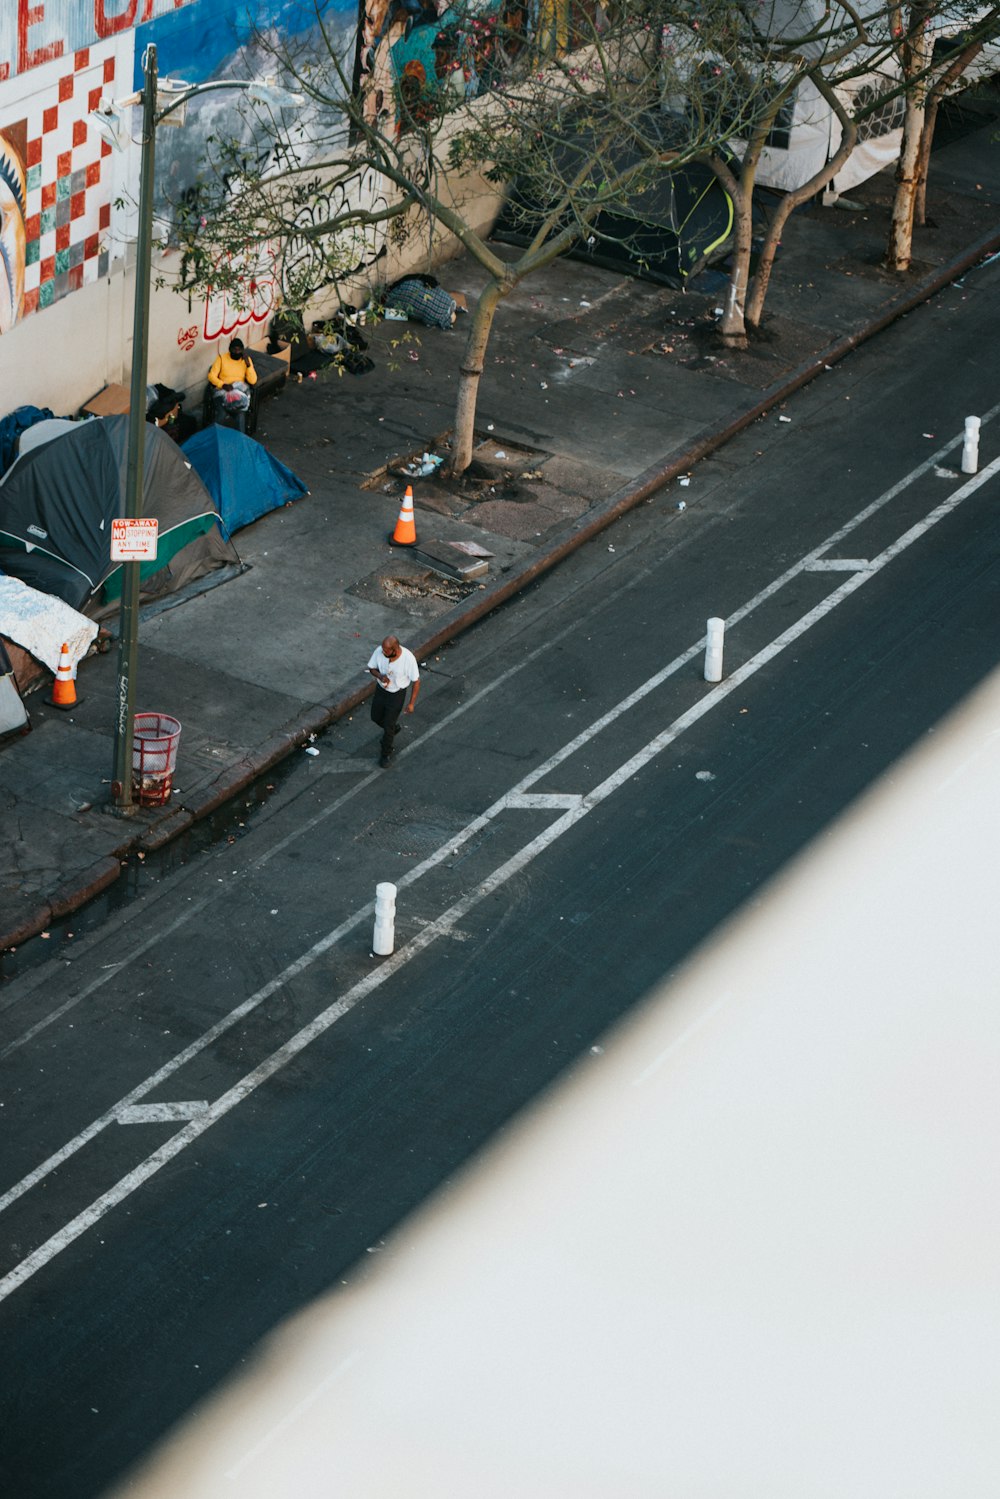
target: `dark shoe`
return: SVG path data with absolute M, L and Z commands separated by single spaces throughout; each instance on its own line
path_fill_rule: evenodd
M 391 764 L 391 755 L 381 755 L 379 762 L 379 766 L 382 768 L 389 768 Z
M 393 735 L 400 733 L 405 726 L 401 724 L 397 723 L 393 728 Z

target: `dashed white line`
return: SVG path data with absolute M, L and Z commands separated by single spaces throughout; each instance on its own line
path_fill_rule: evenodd
M 209 1106 L 207 1100 L 183 1102 L 168 1102 L 126 1106 L 118 1110 L 116 1116 L 117 1122 L 122 1125 L 156 1123 L 164 1123 L 189 1120 L 200 1116 L 206 1112 Z
M 559 818 L 374 970 L 335 1001 L 146 1159 L 0 1280 L 0 1296 L 3 1300 L 267 1080 L 440 936 L 450 935 L 457 923 L 488 895 L 498 889 L 658 755 L 684 731 L 790 645 L 1000 471 L 1000 457 L 969 480 L 867 564 L 863 572 L 853 572 L 833 593 L 720 683 L 596 787 L 584 795 L 552 794 L 557 804 L 573 801 Z M 369 902 L 142 1084 L 0 1199 L 0 1212 L 214 1040 L 239 1019 L 306 968 L 374 910 Z M 405 886 L 446 859 L 502 811 L 538 804 L 538 798 L 525 798 L 525 791 L 700 651 L 703 640 L 676 659 L 521 782 L 398 883 Z M 787 581 L 825 550 L 821 546 L 782 576 Z M 913 472 L 925 472 L 934 458 Z M 866 518 L 884 499 L 862 513 Z M 776 591 L 772 584 L 757 599 Z

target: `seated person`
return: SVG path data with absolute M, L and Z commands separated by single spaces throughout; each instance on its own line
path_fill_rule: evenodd
M 176 392 L 158 395 L 147 411 L 147 421 L 165 431 L 175 441 L 180 442 L 182 438 L 180 427 L 181 402 Z
M 250 405 L 250 388 L 257 383 L 257 373 L 242 341 L 236 337 L 231 341 L 227 354 L 218 354 L 208 373 L 209 384 L 213 387 L 213 404 L 217 421 L 220 416 L 235 418 L 236 425 L 242 433 L 246 428 L 246 415 Z

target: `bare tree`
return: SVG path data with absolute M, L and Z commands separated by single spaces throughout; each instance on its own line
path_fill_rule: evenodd
M 902 144 L 896 172 L 896 185 L 885 262 L 888 269 L 905 272 L 911 264 L 914 226 L 925 222 L 926 187 L 935 122 L 940 101 L 956 84 L 980 54 L 986 42 L 1000 36 L 1000 6 L 987 9 L 933 0 L 915 0 L 907 8 L 894 10 L 892 28 L 906 100 Z M 961 42 L 957 54 L 944 65 L 934 66 L 935 39 L 945 28 L 952 29 L 961 24 Z
M 755 89 L 760 102 L 750 131 L 743 136 L 738 166 L 712 153 L 707 160 L 734 202 L 735 232 L 729 283 L 718 330 L 721 341 L 731 347 L 745 347 L 749 331 L 760 325 L 774 261 L 786 221 L 795 208 L 819 192 L 839 171 L 856 143 L 856 128 L 833 83 L 858 68 L 853 56 L 862 49 L 870 52 L 870 16 L 846 0 L 821 6 L 794 2 L 787 5 L 776 3 L 764 9 L 749 4 L 739 7 L 730 26 L 715 29 L 717 51 L 699 64 L 701 75 L 714 68 L 730 98 L 742 98 Z M 783 112 L 790 107 L 806 79 L 840 124 L 841 138 L 836 150 L 807 181 L 785 194 L 771 215 L 755 258 L 754 197 L 761 157 Z M 702 48 L 701 36 L 697 32 L 686 37 L 687 48 Z M 880 0 L 874 16 L 885 15 Z
M 321 23 L 308 53 L 274 47 L 283 72 L 311 102 L 298 136 L 284 140 L 280 169 L 248 160 L 244 146 L 215 139 L 213 166 L 187 200 L 178 231 L 182 246 L 183 286 L 222 286 L 237 296 L 259 246 L 279 244 L 283 297 L 290 310 L 305 308 L 323 287 L 343 281 L 372 253 L 373 236 L 397 243 L 432 224 L 452 234 L 488 276 L 472 314 L 458 380 L 452 470 L 460 474 L 471 460 L 477 397 L 496 309 L 520 282 L 578 243 L 606 210 L 637 201 L 669 173 L 719 150 L 730 132 L 752 133 L 765 91 L 751 78 L 738 101 L 722 100 L 683 76 L 689 60 L 662 47 L 663 30 L 677 11 L 672 0 L 616 0 L 613 9 L 589 0 L 560 13 L 559 25 L 532 29 L 526 12 L 509 3 L 489 23 L 452 17 L 436 32 L 434 77 L 387 67 L 376 44 L 361 53 L 361 86 L 357 88 L 352 54 Z M 510 260 L 498 254 L 477 219 L 465 183 L 477 173 L 499 187 L 516 179 L 525 208 L 526 244 Z M 700 98 L 684 132 L 664 127 L 664 101 L 683 90 Z M 699 37 L 711 46 L 715 28 L 731 25 L 732 0 L 705 7 Z M 222 195 L 217 185 L 236 177 L 239 190 Z

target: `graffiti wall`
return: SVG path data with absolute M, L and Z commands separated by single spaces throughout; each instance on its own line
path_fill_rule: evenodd
M 110 151 L 87 121 L 103 94 L 123 96 L 132 90 L 131 68 L 120 76 L 121 37 L 158 13 L 193 4 L 196 0 L 13 0 L 0 6 L 0 333 L 107 273 L 111 248 L 112 197 Z
M 103 241 L 111 222 L 110 173 L 104 169 L 109 149 L 87 125 L 87 114 L 105 90 L 115 88 L 114 47 L 105 43 L 70 51 L 44 69 L 43 86 L 27 94 L 13 109 L 4 109 L 4 87 L 0 83 L 0 333 L 7 331 L 21 318 L 42 309 L 107 271 L 107 248 Z
M 141 87 L 146 46 L 156 42 L 160 77 L 196 83 L 229 77 L 249 78 L 275 72 L 267 41 L 277 36 L 292 45 L 317 25 L 313 0 L 0 0 L 0 336 L 20 321 L 107 274 L 112 260 L 125 254 L 124 215 L 116 212 L 110 145 L 102 141 L 87 119 L 103 96 L 120 100 Z M 190 106 L 182 129 L 157 131 L 157 221 L 167 223 L 204 167 L 207 141 L 216 133 L 244 134 L 251 150 L 253 122 L 243 120 L 230 92 L 204 95 Z M 234 311 L 211 298 L 196 318 L 177 332 L 180 347 L 193 336 L 211 342 L 233 327 Z M 324 24 L 340 28 L 351 47 L 357 24 L 357 0 L 324 0 Z M 252 295 L 237 321 L 266 319 L 276 296 L 273 278 L 257 275 Z M 133 148 L 126 168 L 134 195 L 140 153 Z

